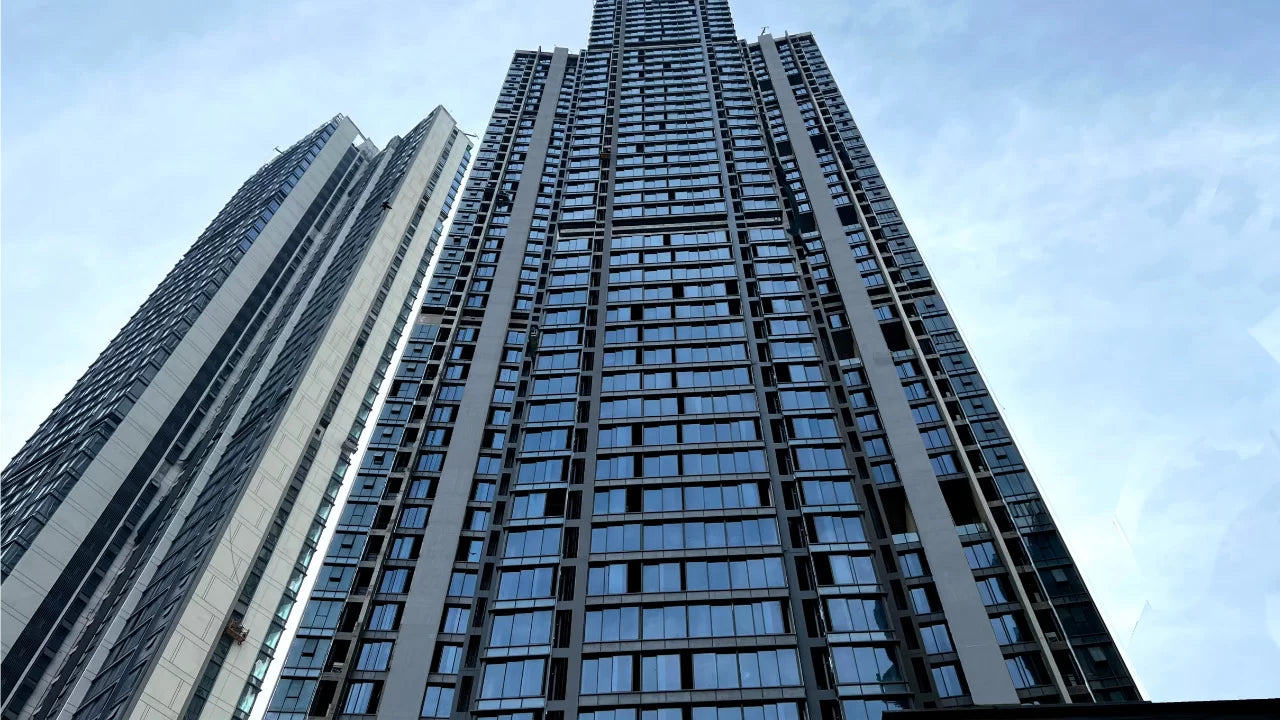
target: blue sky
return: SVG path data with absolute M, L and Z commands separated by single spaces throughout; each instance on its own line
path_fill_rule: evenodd
M 739 34 L 813 30 L 889 184 L 1114 631 L 1150 697 L 1159 700 L 1280 695 L 1280 350 L 1280 54 L 1273 41 L 1280 5 L 1273 2 L 922 2 L 894 0 L 785 3 L 739 0 L 733 3 Z M 473 133 L 482 130 L 513 49 L 584 43 L 590 2 L 436 2 L 116 3 L 7 1 L 3 5 L 2 308 L 0 456 L 8 458 L 247 176 L 282 146 L 341 111 L 380 144 L 442 103 Z

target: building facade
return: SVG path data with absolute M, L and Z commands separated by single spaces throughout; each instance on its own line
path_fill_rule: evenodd
M 441 107 L 402 138 L 393 138 L 382 151 L 363 139 L 352 121 L 339 115 L 273 159 L 249 179 L 3 471 L 3 718 L 227 718 L 253 703 L 395 347 L 404 331 L 470 157 L 470 144 Z
M 1224 700 L 1157 702 L 1142 702 L 1134 701 L 1061 705 L 973 706 L 924 710 L 897 710 L 885 715 L 885 720 L 1093 720 L 1103 718 L 1118 720 L 1270 720 L 1280 716 L 1280 698 Z
M 1138 694 L 810 35 L 737 40 L 726 0 L 596 0 L 587 49 L 515 53 L 425 299 L 265 713 L 268 719 L 470 717 L 509 720 L 865 720 L 888 709 L 1138 699 Z

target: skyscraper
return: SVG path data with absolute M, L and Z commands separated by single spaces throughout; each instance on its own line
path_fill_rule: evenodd
M 512 720 L 876 719 L 886 708 L 1136 699 L 1133 684 L 810 34 L 737 40 L 726 0 L 596 0 L 587 49 L 515 53 L 439 262 L 267 709 L 269 719 L 470 717 Z
M 3 471 L 3 718 L 225 717 L 252 704 L 383 376 L 412 313 L 426 270 L 470 158 L 470 145 L 443 107 L 379 152 L 346 117 L 336 116 L 262 167 L 242 187 Z

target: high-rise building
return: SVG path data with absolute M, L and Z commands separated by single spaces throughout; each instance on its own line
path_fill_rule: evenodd
M 335 117 L 263 166 L 249 179 L 12 460 L 3 473 L 3 718 L 225 718 L 252 705 L 381 382 L 412 313 L 430 260 L 470 158 L 470 144 L 441 107 L 379 152 L 345 116 Z
M 411 337 L 365 451 L 266 711 L 268 719 L 468 717 L 510 720 L 865 720 L 889 708 L 1136 700 L 1138 693 L 810 34 L 737 40 L 726 0 L 597 0 L 587 49 L 515 53 Z

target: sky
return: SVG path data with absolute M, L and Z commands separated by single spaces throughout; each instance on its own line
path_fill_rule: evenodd
M 1269 0 L 1202 2 L 937 0 L 733 1 L 739 35 L 812 31 L 1115 636 L 1151 700 L 1280 696 L 1280 275 L 1280 53 L 1274 41 L 1280 5 Z M 482 132 L 513 50 L 584 44 L 590 2 L 338 2 L 334 0 L 198 3 L 5 0 L 0 24 L 0 457 L 9 458 L 250 173 L 284 147 L 341 111 L 380 146 L 443 103 L 470 132 Z

